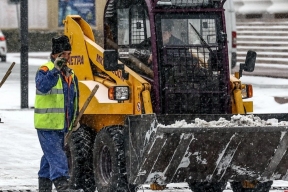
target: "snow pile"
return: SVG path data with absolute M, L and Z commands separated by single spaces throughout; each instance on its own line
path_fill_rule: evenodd
M 158 124 L 158 127 L 168 127 L 175 128 L 196 127 L 248 127 L 252 127 L 273 126 L 288 126 L 288 122 L 284 121 L 278 122 L 278 119 L 275 119 L 261 120 L 261 118 L 257 116 L 251 115 L 243 115 L 237 114 L 239 115 L 234 115 L 232 116 L 230 121 L 226 120 L 225 118 L 221 118 L 220 117 L 218 121 L 212 121 L 208 122 L 199 118 L 196 118 L 194 122 L 190 123 L 188 123 L 184 120 L 177 121 L 173 124 L 169 125 Z

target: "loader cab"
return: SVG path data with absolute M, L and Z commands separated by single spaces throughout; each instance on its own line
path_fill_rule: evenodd
M 118 51 L 119 60 L 145 78 L 152 84 L 152 100 L 154 112 L 161 114 L 222 114 L 231 112 L 230 106 L 229 85 L 229 73 L 227 41 L 226 31 L 224 27 L 224 12 L 223 5 L 226 0 L 178 1 L 173 0 L 169 1 L 165 0 L 151 1 L 147 0 L 129 1 L 122 0 L 118 1 L 108 1 L 106 8 L 104 21 L 106 28 L 112 32 L 105 31 L 104 49 L 114 49 Z M 164 40 L 168 34 L 170 40 Z
M 143 62 L 147 65 L 145 57 L 150 55 L 149 40 L 151 36 L 150 24 L 147 10 L 148 9 L 144 1 L 131 1 L 122 0 L 118 1 L 114 1 L 108 2 L 106 9 L 104 20 L 104 32 L 105 36 L 104 43 L 104 49 L 114 49 L 118 51 L 119 55 L 119 60 L 137 72 L 144 75 L 145 73 L 137 68 L 137 64 Z M 149 44 L 145 45 L 146 41 Z M 131 62 L 131 57 L 134 59 Z M 142 51 L 147 50 L 145 53 Z

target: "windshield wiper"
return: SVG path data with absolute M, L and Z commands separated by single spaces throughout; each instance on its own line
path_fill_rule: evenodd
M 210 52 L 210 53 L 214 53 L 212 49 L 211 50 L 210 46 L 204 39 L 194 26 L 189 22 L 189 23 L 195 32 L 198 36 L 202 45 L 205 45 Z
M 219 61 L 222 60 L 217 56 L 219 55 L 217 49 L 216 52 L 212 50 L 210 46 L 203 38 L 193 25 L 189 22 L 189 23 L 200 39 L 201 45 L 205 45 L 209 51 L 211 55 L 210 54 L 211 58 L 210 57 L 211 67 L 213 71 L 214 71 L 218 70 L 218 66 L 220 65 Z

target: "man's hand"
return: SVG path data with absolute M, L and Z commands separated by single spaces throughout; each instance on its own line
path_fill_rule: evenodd
M 54 67 L 60 71 L 66 62 L 66 59 L 62 57 L 61 58 L 61 54 L 55 59 L 54 63 Z

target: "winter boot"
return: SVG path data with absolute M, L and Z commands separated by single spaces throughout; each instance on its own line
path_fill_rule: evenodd
M 52 182 L 51 180 L 47 178 L 40 177 L 38 178 L 39 192 L 51 192 L 52 190 Z
M 53 179 L 53 183 L 57 191 L 58 192 L 69 192 L 69 181 L 67 177 L 60 177 L 58 178 L 54 180 Z

